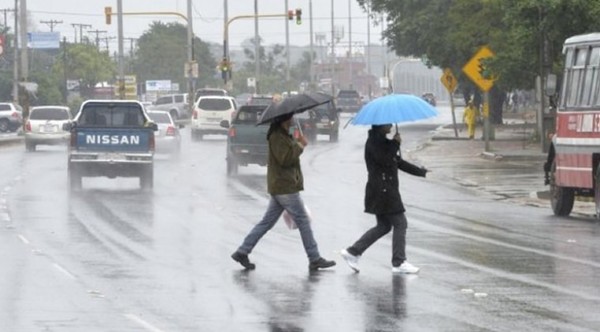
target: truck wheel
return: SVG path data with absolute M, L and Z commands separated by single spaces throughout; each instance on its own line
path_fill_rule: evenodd
M 35 144 L 26 142 L 26 151 L 30 152 L 34 152 L 36 150 L 36 146 Z
M 78 190 L 82 189 L 82 178 L 81 174 L 77 171 L 70 167 L 69 168 L 68 172 L 69 178 L 69 185 L 71 190 Z
M 338 140 L 338 131 L 333 131 L 332 133 L 331 131 L 330 138 L 330 142 L 337 142 Z
M 237 174 L 238 172 L 238 168 L 239 166 L 236 160 L 232 157 L 228 157 L 227 160 L 227 175 L 228 175 L 232 176 Z
M 151 166 L 145 169 L 140 176 L 140 186 L 142 190 L 149 190 L 153 188 L 153 167 Z
M 556 164 L 557 163 L 553 162 L 551 170 L 550 179 L 550 188 L 551 204 L 553 211 L 556 216 L 568 216 L 572 210 L 574 202 L 574 192 L 573 188 L 563 187 L 556 185 L 555 173 L 556 175 Z

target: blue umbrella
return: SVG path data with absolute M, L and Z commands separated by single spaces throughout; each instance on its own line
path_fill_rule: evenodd
M 405 94 L 392 94 L 377 98 L 364 105 L 352 120 L 352 124 L 357 125 L 373 125 L 394 124 L 421 120 L 437 116 L 438 112 L 435 108 L 421 98 L 413 95 Z

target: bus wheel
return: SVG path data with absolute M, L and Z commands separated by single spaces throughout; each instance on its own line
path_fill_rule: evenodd
M 556 166 L 555 161 L 552 165 L 552 170 L 550 176 L 550 188 L 551 204 L 553 211 L 556 216 L 568 216 L 571 212 L 573 207 L 574 201 L 574 190 L 571 188 L 563 187 L 556 185 L 556 181 L 555 177 L 556 171 Z

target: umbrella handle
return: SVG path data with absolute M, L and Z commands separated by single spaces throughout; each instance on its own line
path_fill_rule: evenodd
M 355 117 L 353 117 L 349 118 L 349 119 L 344 126 L 343 129 L 347 129 L 346 128 L 354 118 Z
M 294 118 L 294 122 L 295 122 L 299 132 L 301 136 L 304 136 L 299 120 L 295 117 Z

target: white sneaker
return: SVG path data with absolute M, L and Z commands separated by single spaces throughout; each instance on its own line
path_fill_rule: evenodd
M 360 270 L 358 265 L 358 261 L 360 257 L 361 256 L 356 256 L 349 253 L 346 249 L 342 249 L 340 253 L 350 268 L 354 270 L 355 272 L 359 272 Z
M 400 266 L 396 267 L 392 267 L 392 272 L 394 273 L 413 274 L 417 273 L 420 269 L 416 267 L 409 263 L 410 262 L 404 261 Z

